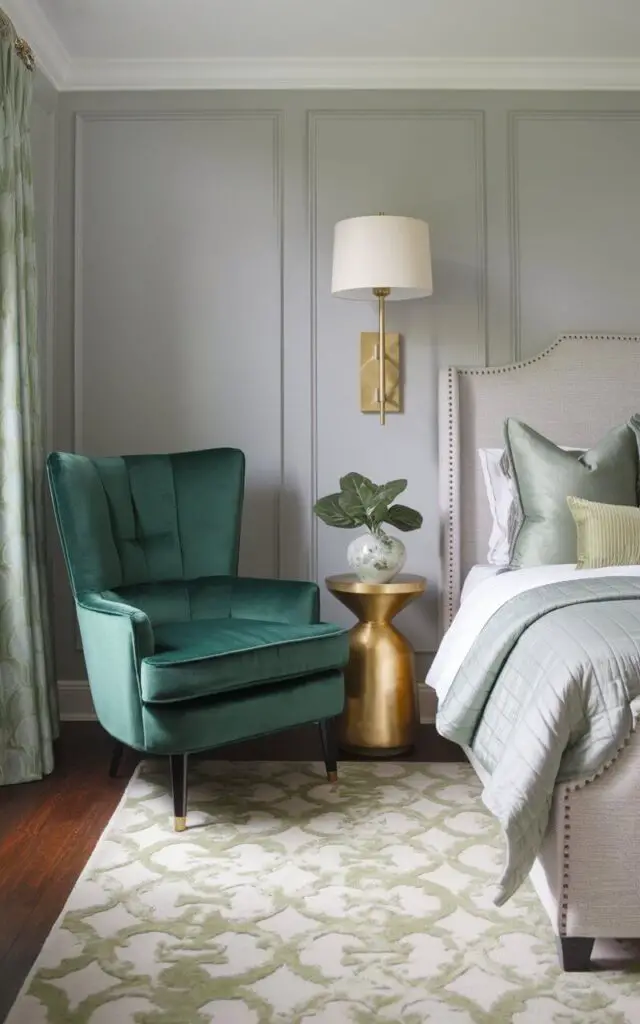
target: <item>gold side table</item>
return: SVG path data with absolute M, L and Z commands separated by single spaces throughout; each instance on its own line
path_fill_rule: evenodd
M 328 576 L 325 581 L 328 590 L 356 615 L 359 621 L 350 632 L 350 657 L 345 673 L 346 695 L 345 707 L 340 721 L 339 746 L 348 751 L 372 757 L 392 756 L 408 751 L 414 744 L 418 719 L 414 669 L 414 652 L 408 641 L 392 624 L 393 617 L 411 601 L 423 593 L 426 586 L 426 578 L 415 575 L 399 575 L 390 582 L 379 584 L 360 581 L 354 574 Z

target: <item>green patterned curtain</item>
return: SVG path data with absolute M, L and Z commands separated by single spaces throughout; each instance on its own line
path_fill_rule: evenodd
M 37 310 L 37 289 L 33 190 L 29 121 L 34 63 L 28 45 L 17 37 L 10 20 L 0 11 L 0 784 L 20 783 L 41 778 L 53 769 L 53 740 L 58 722 L 47 610 L 43 485 L 43 426 Z

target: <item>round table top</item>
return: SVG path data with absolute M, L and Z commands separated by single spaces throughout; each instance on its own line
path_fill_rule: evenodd
M 419 595 L 425 591 L 427 580 L 424 576 L 409 574 L 399 574 L 390 581 L 385 583 L 378 583 L 360 580 L 355 574 L 344 574 L 332 575 L 325 578 L 326 587 L 332 592 L 339 593 L 370 594 L 382 593 L 393 594 L 412 594 Z

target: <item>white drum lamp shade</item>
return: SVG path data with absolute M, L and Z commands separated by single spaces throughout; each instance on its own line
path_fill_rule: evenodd
M 432 295 L 432 280 L 429 229 L 427 223 L 416 218 L 380 215 L 345 219 L 335 224 L 333 257 L 332 294 L 343 298 L 359 300 L 372 300 L 374 289 L 389 289 L 387 300 L 414 299 Z

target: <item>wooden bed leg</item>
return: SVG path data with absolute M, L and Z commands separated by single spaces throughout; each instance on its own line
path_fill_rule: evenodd
M 591 970 L 591 956 L 595 939 L 582 937 L 556 937 L 557 949 L 561 968 L 566 972 L 585 972 Z

